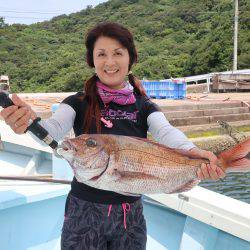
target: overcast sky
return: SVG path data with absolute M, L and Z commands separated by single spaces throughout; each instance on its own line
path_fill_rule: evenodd
M 39 22 L 46 20 L 50 20 L 52 17 L 57 16 L 63 14 L 68 14 L 80 11 L 80 10 L 85 9 L 87 5 L 95 6 L 102 2 L 106 2 L 108 0 L 0 0 L 0 16 L 4 18 L 6 23 L 11 24 L 16 23 L 29 24 Z

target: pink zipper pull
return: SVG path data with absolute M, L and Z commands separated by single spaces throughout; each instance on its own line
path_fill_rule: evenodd
M 112 128 L 113 127 L 113 123 L 109 120 L 107 120 L 102 117 L 101 118 L 100 120 L 105 124 L 105 127 Z

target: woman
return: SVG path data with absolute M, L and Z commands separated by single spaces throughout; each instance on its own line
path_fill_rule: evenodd
M 132 65 L 137 62 L 137 54 L 131 33 L 124 27 L 116 23 L 101 23 L 88 32 L 85 43 L 87 50 L 86 60 L 89 66 L 95 69 L 95 73 L 85 84 L 85 93 L 80 92 L 65 99 L 51 118 L 40 122 L 56 140 L 60 139 L 73 127 L 76 136 L 86 133 L 98 133 L 134 136 L 146 138 L 148 130 L 156 140 L 169 147 L 188 150 L 192 156 L 209 159 L 210 165 L 203 165 L 197 174 L 200 179 L 217 179 L 224 176 L 224 172 L 216 165 L 216 156 L 211 152 L 199 149 L 179 130 L 171 126 L 157 105 L 150 101 L 139 81 L 133 75 L 131 71 Z M 79 182 L 74 178 L 72 182 L 72 187 L 67 199 L 65 211 L 65 218 L 62 231 L 61 246 L 62 250 L 75 249 L 130 249 L 146 249 L 146 225 L 143 215 L 141 196 L 126 196 L 113 192 L 96 189 Z M 35 119 L 36 115 L 27 104 L 21 101 L 17 96 L 13 94 L 14 105 L 3 110 L 0 114 L 16 133 L 22 133 L 27 129 L 29 119 Z M 129 83 L 125 81 L 128 76 Z

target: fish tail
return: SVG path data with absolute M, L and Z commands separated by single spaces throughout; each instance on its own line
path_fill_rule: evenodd
M 250 138 L 248 139 L 243 141 L 232 148 L 228 150 L 224 151 L 218 155 L 218 158 L 220 162 L 223 169 L 227 172 L 246 172 L 250 171 Z

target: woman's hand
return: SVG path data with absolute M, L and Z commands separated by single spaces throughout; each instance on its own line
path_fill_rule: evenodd
M 225 177 L 225 172 L 217 165 L 218 159 L 216 155 L 213 152 L 204 150 L 198 148 L 194 148 L 189 151 L 196 157 L 208 159 L 211 162 L 208 164 L 202 164 L 200 169 L 197 171 L 197 175 L 200 180 L 210 179 L 213 180 L 217 180 Z
M 5 121 L 12 129 L 15 133 L 20 134 L 24 133 L 29 125 L 29 119 L 34 120 L 36 117 L 36 115 L 29 105 L 24 102 L 15 94 L 12 95 L 12 100 L 14 104 L 14 105 L 8 107 L 3 109 L 0 113 L 3 118 Z

